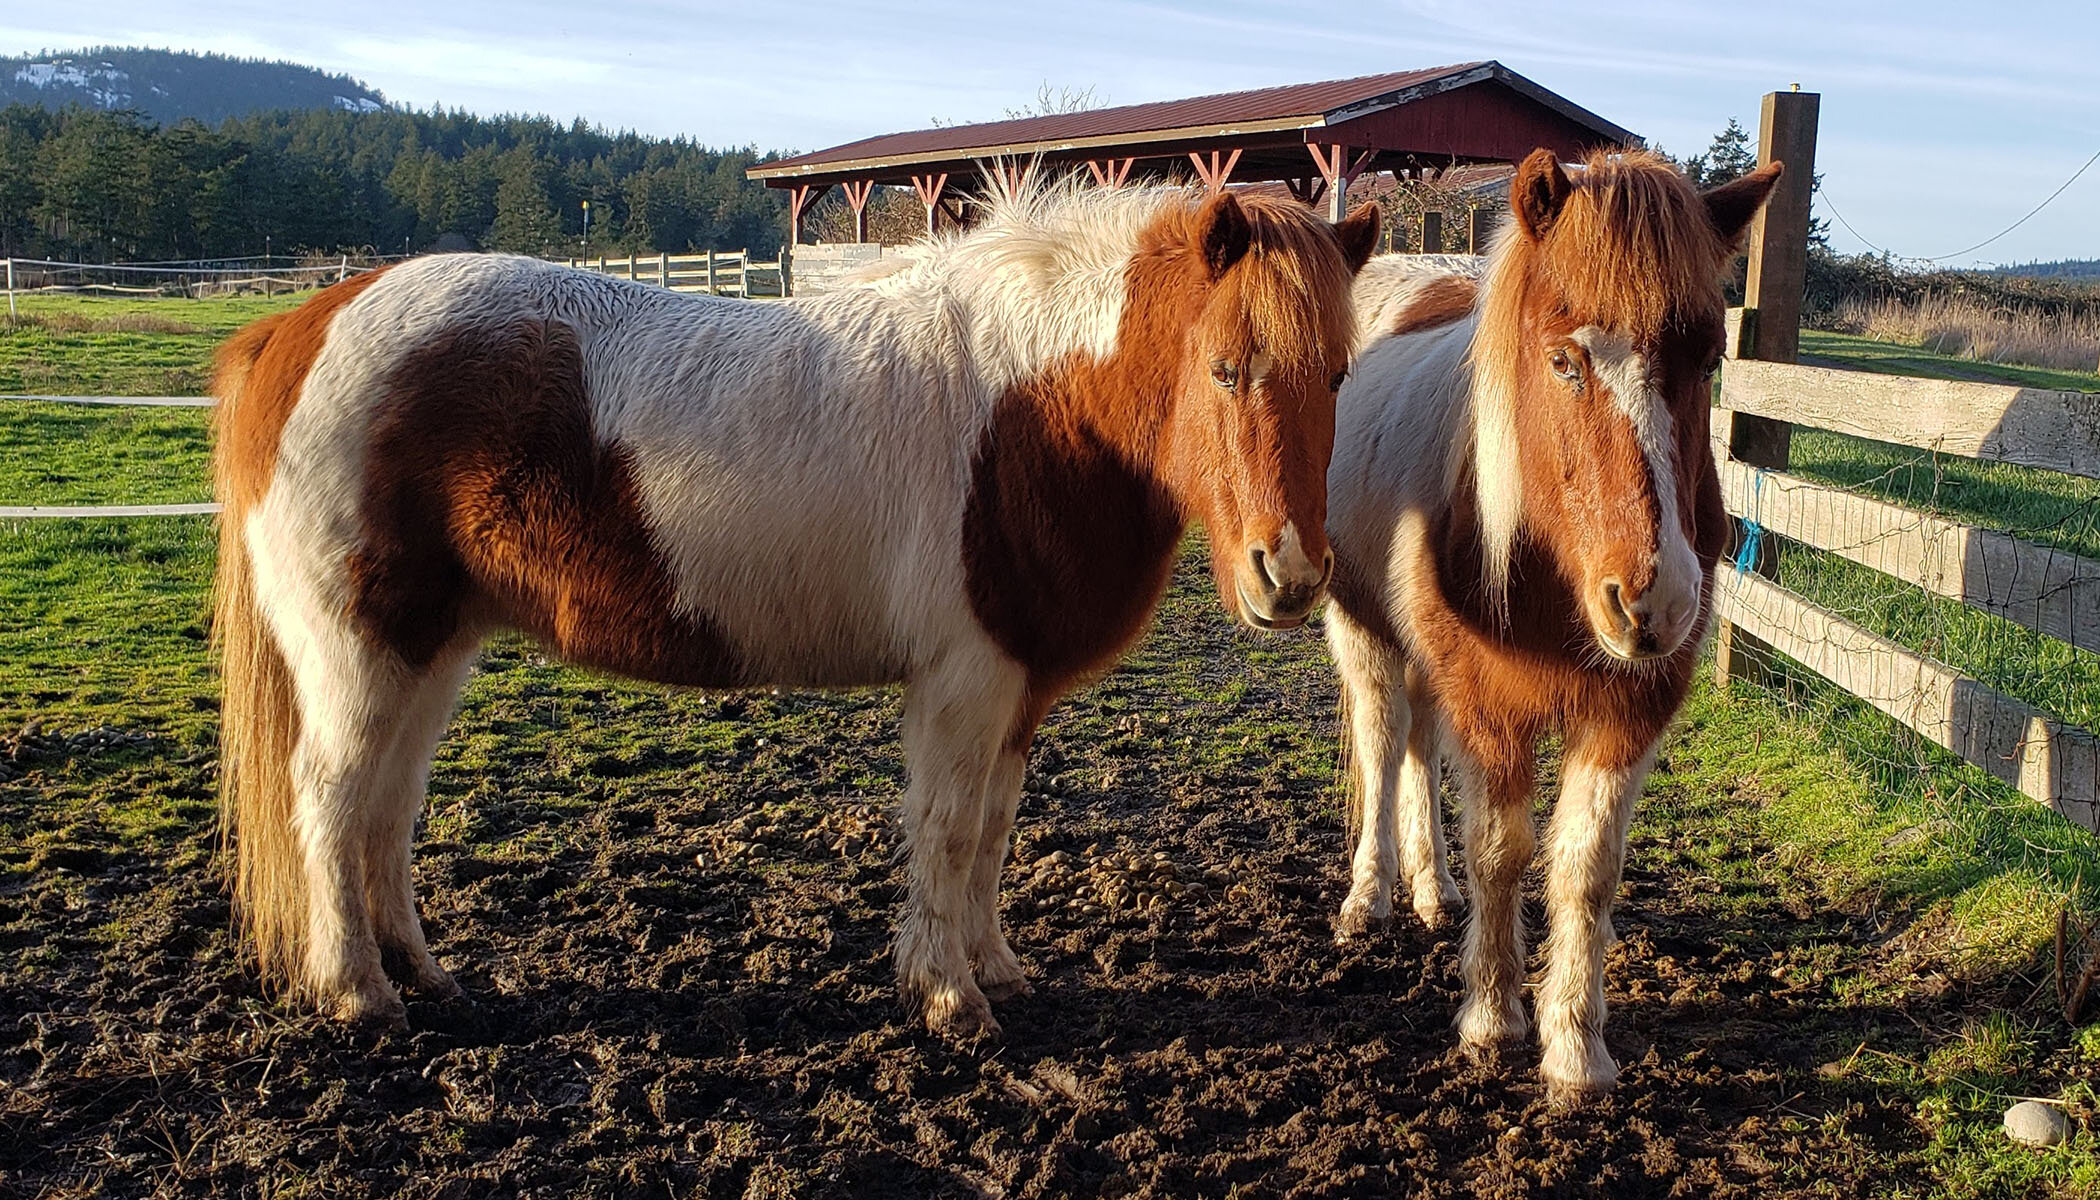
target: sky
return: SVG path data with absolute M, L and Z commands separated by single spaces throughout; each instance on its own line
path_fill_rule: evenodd
M 2100 257 L 2100 163 L 2020 228 L 1980 249 L 1957 253 L 2006 229 L 2100 151 L 2100 4 L 2092 0 L 1866 3 L 1547 3 L 1536 0 L 1417 0 L 1311 5 L 1060 0 L 1012 5 L 966 0 L 821 0 L 522 2 L 455 0 L 443 6 L 387 0 L 314 8 L 238 0 L 101 0 L 91 5 L 10 5 L 0 16 L 0 55 L 114 43 L 286 59 L 358 77 L 400 104 L 553 115 L 717 145 L 803 151 L 943 121 L 992 119 L 1032 99 L 1043 82 L 1125 104 L 1491 58 L 1680 156 L 1703 148 L 1731 116 L 1755 133 L 1761 94 L 1797 85 L 1822 94 L 1817 166 L 1825 181 L 1817 206 L 1839 251 L 1880 250 L 1957 265 Z

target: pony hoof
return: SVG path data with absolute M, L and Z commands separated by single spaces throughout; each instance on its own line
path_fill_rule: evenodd
M 1001 1002 L 1032 994 L 1033 990 L 1032 986 L 1024 976 L 1018 976 L 1008 980 L 980 981 L 980 988 L 988 1001 Z
M 1417 917 L 1428 930 L 1437 930 L 1445 924 L 1448 914 L 1457 910 L 1462 902 L 1455 884 L 1448 880 L 1432 877 L 1416 884 L 1411 899 L 1411 906 Z
M 430 972 L 421 974 L 411 983 L 411 990 L 421 997 L 441 1001 L 457 1000 L 464 996 L 464 990 L 449 972 L 433 967 Z
M 328 1008 L 328 1015 L 334 1020 L 343 1024 L 393 1030 L 407 1028 L 406 1007 L 400 995 L 391 986 L 375 983 L 341 994 Z
M 1522 1040 L 1528 1031 L 1522 1012 L 1514 1005 L 1503 1007 L 1469 998 L 1461 1005 L 1456 1022 L 1461 1046 L 1475 1062 L 1497 1058 L 1503 1046 Z
M 1618 1066 L 1600 1043 L 1593 1050 L 1577 1046 L 1563 1050 L 1548 1048 L 1541 1061 L 1540 1071 L 1549 1104 L 1556 1108 L 1574 1108 L 1602 1098 L 1612 1090 L 1618 1073 Z
M 925 1020 L 928 1030 L 945 1040 L 962 1045 L 969 1045 L 1000 1038 L 1001 1027 L 992 1015 L 988 1001 L 981 994 L 967 999 L 956 993 L 950 993 L 946 996 L 929 999 L 925 1011 Z
M 1334 937 L 1337 944 L 1344 944 L 1354 939 L 1365 936 L 1389 923 L 1391 916 L 1390 904 L 1376 900 L 1352 897 L 1344 903 L 1333 924 Z

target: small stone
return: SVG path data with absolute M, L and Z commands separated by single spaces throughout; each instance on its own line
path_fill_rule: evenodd
M 2055 1146 L 2064 1141 L 2068 1134 L 2068 1118 L 2058 1106 L 2028 1099 L 2014 1105 L 2004 1114 L 2003 1128 L 2011 1139 L 2024 1145 L 2039 1147 Z

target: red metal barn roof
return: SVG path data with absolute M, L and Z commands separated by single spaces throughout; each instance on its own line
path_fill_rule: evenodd
M 1513 160 L 1542 144 L 1570 158 L 1598 144 L 1635 145 L 1640 138 L 1492 61 L 1487 61 L 1046 116 L 882 135 L 757 166 L 746 173 L 775 187 L 864 181 L 897 183 L 945 172 L 966 180 L 980 163 L 1004 157 L 1069 163 L 1134 157 L 1152 169 L 1186 170 L 1189 151 L 1240 151 L 1233 180 L 1299 178 L 1315 174 L 1306 144 L 1341 145 L 1372 153 L 1380 168 Z

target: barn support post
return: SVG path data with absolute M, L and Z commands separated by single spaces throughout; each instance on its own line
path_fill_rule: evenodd
M 1472 254 L 1485 254 L 1490 238 L 1490 218 L 1487 210 L 1476 206 L 1470 211 L 1467 241 L 1467 253 Z
M 813 185 L 803 184 L 790 187 L 790 244 L 800 244 L 803 219 L 812 205 L 828 191 L 830 185 Z
M 1442 253 L 1444 246 L 1442 221 L 1443 215 L 1440 211 L 1428 210 L 1422 214 L 1422 236 L 1421 253 L 1426 254 Z
M 1123 186 L 1130 173 L 1135 161 L 1135 157 L 1125 157 L 1120 159 L 1098 160 L 1089 160 L 1086 165 L 1096 185 L 1105 189 L 1114 189 Z
M 912 175 L 912 181 L 915 193 L 926 208 L 926 235 L 930 238 L 938 234 L 939 218 L 943 208 L 941 198 L 949 177 L 948 173 L 944 172 L 937 175 Z
M 1242 153 L 1241 148 L 1234 148 L 1228 157 L 1224 157 L 1221 151 L 1212 150 L 1207 154 L 1208 164 L 1202 152 L 1190 151 L 1188 155 L 1198 175 L 1205 184 L 1207 192 L 1214 195 L 1223 190 Z
M 1329 220 L 1338 224 L 1348 215 L 1347 192 L 1349 185 L 1369 167 L 1379 152 L 1374 148 L 1365 149 L 1352 160 L 1349 155 L 1349 147 L 1339 144 L 1308 143 L 1308 148 L 1328 189 Z
M 1773 92 L 1763 97 L 1759 146 L 1759 166 L 1781 161 L 1786 169 L 1751 228 L 1745 299 L 1741 325 L 1724 349 L 1732 357 L 1791 363 L 1797 360 L 1820 95 L 1812 92 Z M 1726 426 L 1720 431 L 1732 458 L 1759 469 L 1784 470 L 1790 463 L 1791 424 L 1743 413 L 1719 413 Z M 1772 646 L 1723 620 L 1716 633 L 1716 681 L 1724 688 L 1730 679 L 1759 680 L 1767 675 L 1774 652 Z M 1728 554 L 1765 577 L 1777 575 L 1777 547 L 1756 529 L 1737 526 Z
M 1289 178 L 1285 180 L 1286 185 L 1293 197 L 1308 207 L 1315 207 L 1324 195 L 1326 190 L 1326 183 L 1324 179 L 1314 176 Z
M 840 185 L 854 213 L 855 243 L 867 243 L 867 228 L 866 209 L 874 184 L 873 180 L 846 181 Z

